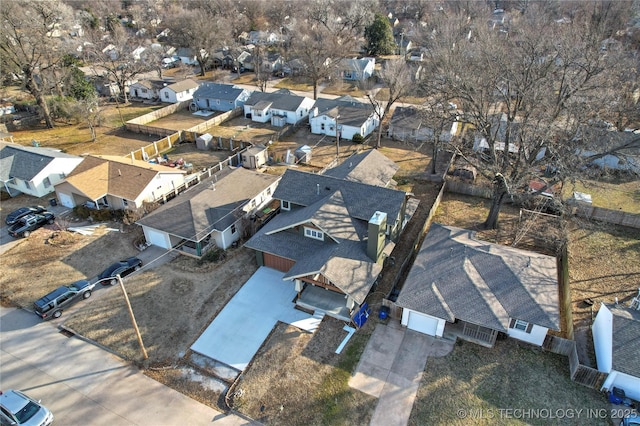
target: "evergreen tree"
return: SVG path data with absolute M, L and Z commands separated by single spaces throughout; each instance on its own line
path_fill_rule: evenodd
M 395 42 L 393 36 L 391 25 L 386 17 L 380 14 L 376 14 L 372 23 L 365 28 L 365 32 L 364 34 L 367 41 L 367 47 L 366 45 L 367 54 L 373 56 L 394 54 Z

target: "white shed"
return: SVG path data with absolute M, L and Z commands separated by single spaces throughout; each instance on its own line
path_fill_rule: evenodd
M 201 150 L 208 150 L 212 147 L 212 143 L 213 137 L 211 134 L 205 133 L 196 138 L 196 147 Z

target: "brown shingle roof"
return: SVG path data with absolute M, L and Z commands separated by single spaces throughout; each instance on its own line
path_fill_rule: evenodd
M 67 176 L 66 181 L 91 199 L 97 199 L 108 194 L 129 200 L 135 200 L 157 174 L 161 172 L 168 173 L 186 173 L 185 171 L 177 170 L 169 167 L 152 164 L 143 161 L 127 159 L 123 157 L 107 156 L 88 156 Z

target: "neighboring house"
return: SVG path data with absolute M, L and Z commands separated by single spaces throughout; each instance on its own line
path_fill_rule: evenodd
M 200 257 L 215 246 L 226 249 L 245 234 L 248 218 L 269 203 L 281 177 L 240 168 L 226 168 L 222 174 L 202 182 L 149 214 L 137 222 L 143 228 L 146 241 L 150 244 L 167 249 L 176 248 L 185 253 Z
M 254 58 L 251 52 L 247 50 L 243 50 L 236 58 L 236 63 L 242 68 L 247 71 L 253 71 L 255 67 L 254 64 Z
M 592 164 L 602 169 L 607 170 L 627 171 L 640 174 L 640 131 L 618 131 L 614 129 L 604 128 L 599 128 L 595 127 L 583 128 L 576 139 L 581 142 L 582 147 L 577 150 L 577 155 L 588 158 L 593 156 Z M 601 155 L 598 154 L 604 152 L 608 152 L 611 154 Z
M 509 144 L 508 151 L 512 153 L 518 153 L 519 150 L 518 141 L 520 129 L 520 124 L 517 122 L 508 123 L 506 114 L 501 113 L 499 114 L 495 114 L 489 118 L 491 125 L 490 132 L 494 140 L 494 149 L 497 151 L 504 151 L 507 140 Z M 487 151 L 491 148 L 483 135 L 478 132 L 475 134 L 473 150 L 477 152 Z
M 307 117 L 314 103 L 313 99 L 303 96 L 294 95 L 289 90 L 282 89 L 271 93 L 254 91 L 244 103 L 244 111 L 245 117 L 250 118 L 254 121 L 264 123 L 269 122 L 274 126 L 283 126 L 287 124 L 295 124 Z
M 472 231 L 433 223 L 429 229 L 395 303 L 403 308 L 402 325 L 425 334 L 438 337 L 449 334 L 489 347 L 493 346 L 499 332 L 535 345 L 542 345 L 549 329 L 560 330 L 560 322 L 557 265 L 554 257 L 477 240 Z
M 54 186 L 62 181 L 82 162 L 83 158 L 78 156 L 67 154 L 50 148 L 28 147 L 6 142 L 0 142 L 0 179 L 4 189 L 12 196 L 22 193 L 37 197 L 41 197 L 54 191 Z
M 624 390 L 626 397 L 636 400 L 640 400 L 640 311 L 637 307 L 626 307 L 619 305 L 607 305 L 602 303 L 592 326 L 592 331 L 598 370 L 608 374 L 601 390 L 612 391 L 614 387 Z
M 342 79 L 349 81 L 358 81 L 363 82 L 374 75 L 375 67 L 375 58 L 352 58 L 350 59 L 343 59 L 340 63 L 338 68 Z
M 187 65 L 197 65 L 198 63 L 196 54 L 194 50 L 190 48 L 181 47 L 176 50 L 175 55 L 178 57 L 182 64 Z
M 190 79 L 186 79 L 164 87 L 159 91 L 161 102 L 176 103 L 191 99 L 193 98 L 193 94 L 199 86 L 199 83 Z
M 165 86 L 165 82 L 161 80 L 142 80 L 132 84 L 129 88 L 129 94 L 131 98 L 143 99 L 150 100 L 158 99 L 160 96 L 159 91 Z
M 219 111 L 226 112 L 243 106 L 245 101 L 249 98 L 251 92 L 248 90 L 235 85 L 207 82 L 203 82 L 193 94 L 193 101 L 189 108 L 193 111 L 202 110 Z
M 297 292 L 296 304 L 306 309 L 322 312 L 339 319 L 348 321 L 364 302 L 380 273 L 385 259 L 390 253 L 402 229 L 406 203 L 405 192 L 373 185 L 322 175 L 287 169 L 274 194 L 274 199 L 280 200 L 280 212 L 251 238 L 244 246 L 256 251 L 258 264 L 284 272 L 284 280 L 293 281 Z
M 425 116 L 426 112 L 422 111 L 418 108 L 412 107 L 396 107 L 391 118 L 387 132 L 388 136 L 393 139 L 408 142 L 415 142 L 430 141 L 434 139 L 434 130 L 425 124 Z M 454 135 L 458 127 L 457 122 L 454 122 L 450 129 L 444 130 L 440 135 L 440 141 L 450 141 L 452 136 Z
M 359 101 L 347 95 L 334 99 L 327 99 L 321 98 L 317 99 L 309 115 L 309 121 L 312 134 L 323 134 L 336 137 L 339 133 L 340 138 L 345 139 L 352 140 L 355 134 L 359 134 L 364 137 L 369 135 L 379 126 L 379 116 L 375 111 L 373 105 Z
M 280 36 L 276 33 L 264 31 L 250 31 L 246 37 L 246 42 L 256 45 L 260 44 L 261 45 L 269 45 L 274 44 L 280 41 Z
M 128 209 L 132 210 L 142 207 L 144 202 L 151 202 L 161 199 L 165 195 L 184 184 L 185 171 L 137 160 L 132 160 L 125 157 L 107 156 L 86 156 L 78 166 L 66 177 L 66 181 L 57 185 L 55 189 L 60 204 L 70 208 L 81 205 L 96 209 Z
M 324 172 L 324 175 L 346 180 L 384 187 L 392 187 L 397 184 L 392 178 L 399 169 L 399 166 L 375 149 L 370 149 L 363 152 L 352 155 L 339 165 Z

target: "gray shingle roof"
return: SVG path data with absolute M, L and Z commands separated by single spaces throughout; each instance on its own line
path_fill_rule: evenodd
M 170 234 L 194 241 L 201 240 L 214 230 L 222 231 L 238 220 L 235 212 L 280 178 L 277 176 L 255 172 L 242 168 L 235 169 L 225 169 L 223 177 L 218 176 L 217 182 L 214 178 L 205 180 L 191 190 L 187 191 L 138 221 L 138 224 L 161 230 Z
M 27 181 L 31 180 L 56 158 L 81 158 L 76 156 L 47 148 L 28 147 L 12 143 L 0 142 L 0 180 L 7 181 L 12 178 L 16 178 Z
M 359 127 L 373 114 L 375 114 L 372 104 L 362 102 L 350 96 L 346 95 L 338 98 L 332 99 L 318 98 L 314 104 L 314 107 L 318 112 L 317 116 L 326 115 L 334 118 L 339 115 L 339 123 L 351 126 Z
M 640 346 L 640 311 L 618 305 L 607 305 L 613 316 L 613 327 L 612 331 L 613 335 L 612 352 L 612 368 L 617 371 L 637 377 L 640 377 L 640 364 L 639 360 Z
M 324 175 L 302 172 L 289 169 L 283 175 L 282 180 L 274 194 L 274 198 L 287 201 L 303 206 L 308 206 L 321 199 L 325 199 L 329 195 L 333 194 L 335 190 L 339 189 L 343 195 L 350 216 L 362 220 L 368 221 L 376 210 L 387 213 L 388 221 L 395 220 L 399 213 L 404 201 L 405 193 L 401 191 L 336 178 Z
M 395 127 L 418 130 L 422 128 L 424 119 L 418 109 L 414 107 L 396 107 L 391 118 L 391 125 Z
M 433 223 L 426 236 L 397 300 L 397 304 L 403 307 L 451 321 L 455 318 L 501 331 L 507 331 L 510 317 L 559 331 L 559 306 L 556 259 L 549 256 L 475 240 L 471 231 Z
M 399 168 L 395 163 L 382 154 L 378 150 L 372 149 L 351 156 L 339 165 L 324 172 L 324 175 L 356 182 L 385 187 L 387 186 Z
M 254 91 L 245 102 L 245 105 L 252 106 L 257 106 L 261 103 L 271 103 L 271 108 L 287 111 L 296 111 L 299 106 L 301 105 L 305 98 L 305 97 L 292 94 L 292 93 L 284 89 L 282 89 L 275 92 L 270 93 Z
M 234 85 L 206 82 L 200 85 L 196 90 L 193 95 L 194 98 L 216 99 L 234 101 L 243 93 L 244 89 Z
M 179 93 L 192 89 L 199 87 L 199 83 L 193 80 L 189 79 L 186 79 L 172 84 L 168 86 L 165 87 L 168 89 L 172 89 L 175 93 Z
M 292 202 L 292 211 L 283 211 L 269 222 L 244 245 L 250 248 L 295 261 L 294 266 L 284 275 L 287 280 L 320 272 L 342 291 L 361 305 L 382 268 L 366 255 L 368 221 L 376 211 L 387 212 L 389 222 L 394 221 L 404 204 L 405 192 L 325 176 L 291 170 L 287 170 L 274 193 L 274 198 Z M 297 225 L 312 224 L 326 232 L 324 242 L 305 237 L 293 230 Z

